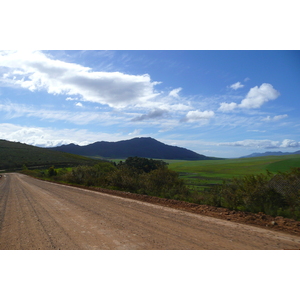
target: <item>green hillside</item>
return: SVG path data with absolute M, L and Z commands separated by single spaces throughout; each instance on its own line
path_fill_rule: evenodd
M 262 173 L 268 170 L 275 173 L 280 171 L 284 172 L 289 170 L 294 167 L 300 167 L 300 157 L 299 153 L 294 155 L 272 156 L 232 159 L 220 160 L 200 161 L 168 161 L 170 169 L 180 173 L 181 178 L 185 179 L 188 185 L 197 187 L 201 189 L 211 185 L 220 183 L 224 180 L 251 174 L 257 174 Z
M 38 167 L 42 166 L 45 167 L 53 165 L 60 166 L 74 166 L 82 164 L 88 165 L 97 163 L 97 161 L 89 158 L 77 155 L 59 152 L 37 147 L 24 144 L 16 142 L 11 142 L 3 140 L 0 140 L 0 170 L 10 170 L 22 168 L 24 164 L 28 167 Z

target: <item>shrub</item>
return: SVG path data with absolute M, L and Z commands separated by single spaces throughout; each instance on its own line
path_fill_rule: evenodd
M 166 198 L 181 199 L 186 200 L 191 194 L 189 190 L 182 179 L 180 179 L 178 173 L 162 167 L 149 173 L 145 180 L 146 189 L 149 194 L 158 196 Z
M 53 166 L 49 168 L 48 171 L 48 175 L 49 177 L 56 176 L 57 175 L 57 171 L 53 168 L 55 167 Z
M 236 178 L 230 183 L 223 182 L 221 186 L 213 187 L 206 195 L 206 204 L 217 206 L 223 206 L 231 209 L 244 210 L 252 212 L 262 212 L 267 214 L 276 216 L 278 214 L 297 218 L 300 217 L 300 168 L 290 171 L 292 172 L 281 173 L 275 176 L 269 172 L 265 174 L 253 175 L 248 175 L 242 178 Z
M 107 184 L 111 187 L 121 190 L 131 192 L 136 192 L 140 189 L 139 174 L 139 173 L 125 165 L 121 166 L 119 166 L 119 168 L 108 174 L 107 179 Z

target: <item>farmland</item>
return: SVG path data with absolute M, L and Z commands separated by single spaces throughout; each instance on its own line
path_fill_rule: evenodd
M 176 161 L 168 160 L 169 165 L 169 169 L 178 172 L 181 178 L 185 180 L 186 184 L 191 188 L 202 190 L 207 187 L 217 184 L 221 184 L 224 180 L 230 180 L 236 177 L 241 177 L 246 175 L 264 173 L 268 170 L 273 173 L 290 171 L 289 170 L 294 167 L 300 167 L 300 155 L 296 154 L 297 155 L 272 156 L 248 158 L 231 159 L 202 161 Z

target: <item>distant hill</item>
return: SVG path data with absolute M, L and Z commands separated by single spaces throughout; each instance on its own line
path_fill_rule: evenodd
M 50 148 L 49 149 L 91 157 L 96 156 L 106 158 L 126 158 L 135 156 L 156 159 L 166 159 L 189 160 L 204 160 L 215 159 L 197 153 L 187 149 L 180 147 L 167 145 L 152 138 L 148 137 L 142 137 L 140 138 L 134 138 L 130 140 L 126 140 L 117 142 L 105 142 L 103 141 L 84 146 L 80 146 L 73 144 L 66 145 Z
M 300 154 L 300 149 L 299 151 L 293 152 L 280 152 L 282 151 L 272 152 L 257 153 L 253 153 L 247 156 L 239 157 L 242 158 L 249 158 L 253 157 L 270 156 L 276 156 L 287 155 Z
M 53 151 L 48 149 L 32 146 L 17 142 L 12 142 L 4 140 L 0 140 L 0 170 L 15 169 L 21 168 L 24 164 L 28 167 L 39 166 L 45 166 L 45 167 L 53 165 L 58 166 L 74 166 L 82 164 L 88 165 L 97 163 L 97 161 L 86 157 L 70 154 L 61 152 Z

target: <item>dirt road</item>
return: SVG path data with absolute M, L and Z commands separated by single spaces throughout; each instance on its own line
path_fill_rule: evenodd
M 272 231 L 251 226 L 199 215 L 170 208 L 92 191 L 45 182 L 20 174 L 8 174 L 0 179 L 0 249 L 300 249 L 300 237 Z

